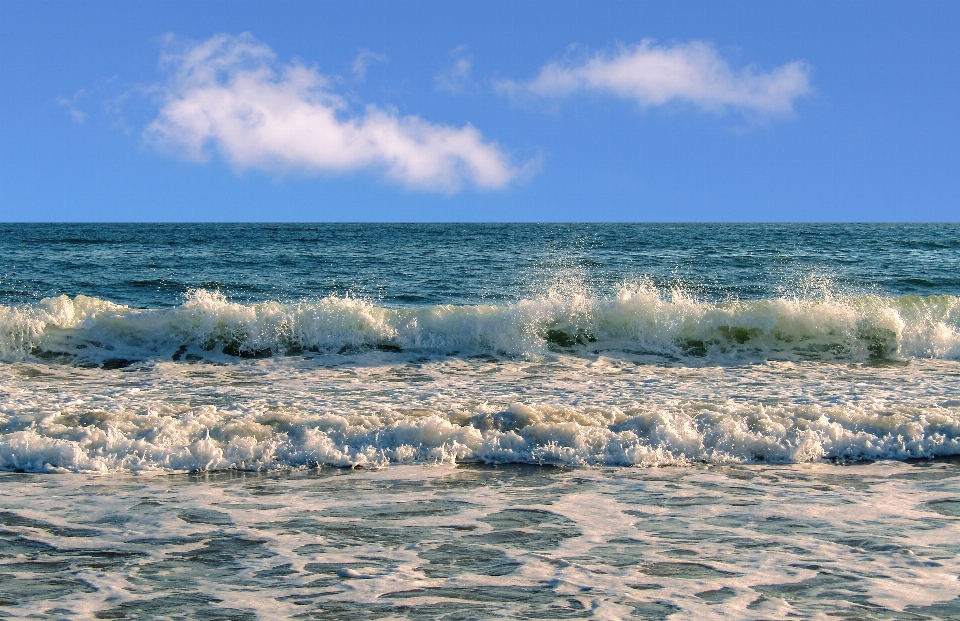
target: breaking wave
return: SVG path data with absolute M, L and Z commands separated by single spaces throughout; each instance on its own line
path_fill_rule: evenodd
M 782 298 L 715 303 L 635 284 L 606 297 L 555 293 L 506 305 L 442 305 L 395 309 L 348 296 L 293 303 L 238 304 L 210 290 L 194 290 L 179 307 L 136 309 L 85 296 L 49 298 L 30 306 L 0 307 L 0 347 L 7 381 L 0 407 L 0 470 L 51 471 L 163 471 L 284 468 L 320 465 L 376 467 L 391 463 L 510 462 L 609 466 L 914 458 L 960 454 L 960 404 L 951 380 L 960 356 L 960 298 L 951 296 Z M 624 377 L 591 370 L 599 358 L 623 361 Z M 726 389 L 710 363 L 739 363 Z M 359 371 L 368 374 L 356 387 L 340 375 Z M 273 358 L 245 365 L 224 364 L 241 358 Z M 127 367 L 143 372 L 110 374 L 97 370 Z M 663 378 L 662 388 L 639 388 Z M 186 367 L 203 360 L 221 366 Z M 890 364 L 845 364 L 889 359 Z
M 814 405 L 768 407 L 758 404 L 723 404 L 689 403 L 681 408 L 616 407 L 579 409 L 515 404 L 502 411 L 450 414 L 435 412 L 413 416 L 401 412 L 355 413 L 309 412 L 295 409 L 257 408 L 222 410 L 209 404 L 195 409 L 167 405 L 141 413 L 100 411 L 81 414 L 46 415 L 33 424 L 7 425 L 11 432 L 0 435 L 0 470 L 45 471 L 169 471 L 311 467 L 322 465 L 345 467 L 381 467 L 393 463 L 526 463 L 583 466 L 651 466 L 756 462 L 781 463 L 838 460 L 929 458 L 960 453 L 960 411 L 955 407 L 893 409 L 874 405 L 825 407 Z
M 212 360 L 290 355 L 353 354 L 371 351 L 510 356 L 540 355 L 554 349 L 570 352 L 618 349 L 682 360 L 693 358 L 848 360 L 915 358 L 960 359 L 960 298 L 950 295 L 889 297 L 867 295 L 810 299 L 783 298 L 715 303 L 702 302 L 679 291 L 664 292 L 648 285 L 625 286 L 609 297 L 553 294 L 508 305 L 440 305 L 403 309 L 384 308 L 364 299 L 332 296 L 314 302 L 242 304 L 231 302 L 218 292 L 195 289 L 180 306 L 162 309 L 135 309 L 87 296 L 47 298 L 32 306 L 0 306 L 0 356 L 7 361 L 32 357 L 86 366 L 123 366 L 124 361 L 151 359 Z

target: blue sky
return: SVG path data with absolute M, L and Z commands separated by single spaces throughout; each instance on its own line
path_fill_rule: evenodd
M 0 221 L 957 221 L 960 217 L 960 3 L 954 2 L 448 2 L 19 2 L 0 0 Z

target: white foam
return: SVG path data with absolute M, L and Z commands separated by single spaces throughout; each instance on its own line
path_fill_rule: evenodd
M 392 463 L 511 462 L 581 465 L 645 466 L 755 462 L 791 463 L 823 460 L 900 459 L 960 454 L 960 407 L 946 397 L 960 393 L 958 362 L 930 361 L 883 367 L 842 364 L 774 362 L 736 366 L 668 367 L 636 364 L 637 359 L 554 355 L 535 360 L 492 361 L 456 359 L 388 362 L 384 353 L 379 358 L 332 366 L 300 358 L 281 358 L 219 366 L 158 363 L 129 372 L 44 365 L 3 365 L 5 394 L 0 403 L 0 469 L 110 472 L 285 468 L 318 465 L 377 467 Z
M 168 309 L 139 310 L 84 296 L 48 298 L 33 306 L 0 307 L 0 355 L 6 360 L 22 359 L 31 354 L 67 362 L 95 364 L 110 358 L 168 358 L 183 347 L 212 360 L 224 355 L 261 355 L 309 352 L 330 353 L 355 351 L 376 347 L 432 353 L 487 353 L 516 356 L 539 355 L 552 348 L 642 350 L 656 354 L 682 357 L 779 359 L 960 358 L 960 298 L 944 296 L 890 298 L 877 296 L 790 298 L 704 303 L 676 290 L 664 292 L 647 285 L 629 285 L 606 297 L 557 292 L 507 305 L 429 306 L 410 309 L 389 309 L 361 299 L 331 296 L 315 302 L 243 304 L 230 302 L 217 292 L 194 290 L 182 305 Z

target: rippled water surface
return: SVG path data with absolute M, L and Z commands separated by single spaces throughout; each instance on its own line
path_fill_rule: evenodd
M 340 619 L 638 618 L 653 619 L 769 618 L 944 619 L 960 616 L 960 548 L 960 468 L 954 460 L 916 463 L 890 462 L 841 467 L 822 464 L 641 469 L 564 469 L 517 465 L 493 467 L 400 466 L 381 471 L 317 470 L 294 473 L 228 473 L 150 477 L 1 475 L 0 485 L 18 490 L 3 509 L 3 614 L 13 617 L 131 619 L 203 619 L 307 618 Z
M 544 294 L 551 285 L 579 283 L 604 294 L 620 282 L 646 278 L 662 289 L 680 284 L 704 296 L 719 300 L 733 295 L 745 299 L 793 295 L 829 282 L 840 290 L 876 291 L 891 295 L 960 294 L 960 225 L 956 224 L 757 224 L 276 224 L 0 224 L 0 304 L 19 304 L 50 296 L 83 294 L 137 307 L 177 305 L 189 289 L 218 289 L 240 303 L 321 298 L 334 293 L 366 294 L 389 305 L 474 304 L 484 301 L 515 301 Z

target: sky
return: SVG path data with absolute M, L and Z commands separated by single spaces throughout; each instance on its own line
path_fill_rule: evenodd
M 567 222 L 960 221 L 960 2 L 747 2 L 471 1 L 345 2 L 149 1 L 133 2 L 0 0 L 0 221 L 556 221 Z

